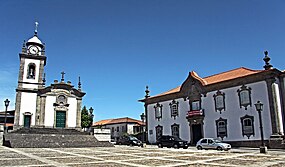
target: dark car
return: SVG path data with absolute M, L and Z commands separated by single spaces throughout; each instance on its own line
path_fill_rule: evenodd
M 161 136 L 157 141 L 157 144 L 159 148 L 166 147 L 171 148 L 169 147 L 178 148 L 182 148 L 187 149 L 188 147 L 189 146 L 187 141 L 183 140 L 178 137 L 174 136 L 165 135 Z
M 121 137 L 117 140 L 116 144 L 123 145 L 137 146 L 141 146 L 142 144 L 142 142 L 140 140 L 133 136 L 123 136 Z

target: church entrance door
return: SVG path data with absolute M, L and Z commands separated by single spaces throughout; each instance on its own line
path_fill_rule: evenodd
M 24 115 L 24 127 L 26 128 L 30 128 L 31 122 L 31 115 Z
M 56 127 L 59 128 L 65 128 L 66 116 L 66 112 L 64 111 L 57 111 L 56 114 Z
M 202 138 L 203 138 L 202 131 L 202 125 L 200 124 L 192 124 L 192 133 L 191 135 L 193 136 L 193 140 L 192 144 L 195 145 L 196 145 L 197 142 Z

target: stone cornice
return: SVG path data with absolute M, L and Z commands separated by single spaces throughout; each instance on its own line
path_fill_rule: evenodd
M 266 70 L 255 74 L 249 75 L 244 77 L 236 78 L 217 83 L 212 84 L 203 86 L 203 84 L 199 84 L 199 87 L 202 88 L 204 95 L 206 95 L 206 93 L 211 92 L 216 90 L 220 90 L 238 86 L 263 81 L 284 75 L 280 70 L 276 69 L 269 69 L 271 70 Z M 138 101 L 140 102 L 144 102 L 146 104 L 153 104 L 159 102 L 171 100 L 181 98 L 185 98 L 185 94 L 187 94 L 186 89 L 184 88 L 177 92 L 165 95 L 154 97 L 150 97 L 146 99 L 142 99 Z M 191 85 L 191 83 L 186 83 L 194 80 L 188 78 L 183 82 L 182 87 L 186 85 Z

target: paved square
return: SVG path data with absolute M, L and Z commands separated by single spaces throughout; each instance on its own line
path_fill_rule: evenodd
M 172 167 L 221 167 L 219 166 L 226 167 L 253 166 L 264 167 L 262 166 L 271 167 L 285 167 L 285 150 L 273 150 L 266 154 L 260 154 L 258 149 L 235 149 L 228 151 L 204 150 L 196 150 L 196 148 L 192 147 L 188 149 L 178 149 L 158 148 L 154 146 L 149 146 L 146 148 L 123 146 L 118 146 L 111 148 L 102 148 L 98 147 L 94 148 L 8 148 L 0 146 L 0 166 L 11 166 L 18 167 L 22 166 L 39 167 L 61 166 L 84 167 L 150 167 L 154 166 L 165 167 L 167 166 Z

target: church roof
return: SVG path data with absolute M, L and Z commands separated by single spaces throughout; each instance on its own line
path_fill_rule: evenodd
M 40 39 L 39 39 L 37 35 L 35 35 L 26 42 L 28 43 L 36 43 L 42 45 L 43 45 L 43 44 Z
M 102 120 L 94 123 L 93 126 L 97 126 L 108 125 L 113 124 L 128 123 L 135 123 L 140 125 L 144 125 L 144 121 L 143 123 L 142 121 L 127 117 L 123 117 L 125 118 L 108 119 Z
M 230 80 L 244 77 L 262 72 L 267 70 L 254 70 L 247 68 L 243 67 L 239 67 L 241 68 L 238 68 L 224 72 L 213 75 L 203 78 L 199 77 L 197 73 L 193 71 L 189 73 L 191 74 L 190 75 L 201 82 L 204 86 L 218 83 Z M 149 98 L 162 96 L 166 95 L 179 92 L 181 88 L 181 86 L 179 86 L 175 88 L 160 94 L 153 96 L 152 96 Z

